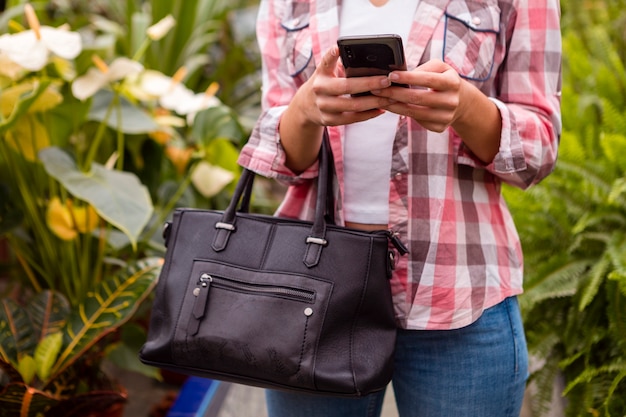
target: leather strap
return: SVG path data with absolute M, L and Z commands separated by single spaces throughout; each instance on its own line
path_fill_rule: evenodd
M 333 190 L 334 165 L 328 130 L 324 128 L 322 144 L 319 155 L 319 174 L 317 180 L 317 196 L 314 220 L 310 235 L 304 242 L 307 246 L 303 261 L 307 267 L 311 268 L 318 264 L 323 247 L 327 245 L 326 237 L 326 224 L 335 224 L 334 208 L 335 204 Z M 221 251 L 226 248 L 231 233 L 236 232 L 236 212 L 247 213 L 249 209 L 254 178 L 256 174 L 248 169 L 244 169 L 239 180 L 232 198 L 222 217 L 221 221 L 215 224 L 218 231 L 212 244 L 212 248 L 216 251 Z M 241 200 L 240 210 L 236 209 Z

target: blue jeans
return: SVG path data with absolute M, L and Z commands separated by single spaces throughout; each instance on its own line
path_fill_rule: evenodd
M 400 417 L 519 417 L 528 373 L 528 353 L 517 298 L 511 297 L 484 312 L 476 322 L 461 329 L 441 331 L 421 331 L 399 330 L 395 356 L 395 370 L 392 382 Z M 269 417 L 373 417 L 380 416 L 384 398 L 384 391 L 358 399 L 320 396 L 297 393 L 269 390 L 266 394 Z

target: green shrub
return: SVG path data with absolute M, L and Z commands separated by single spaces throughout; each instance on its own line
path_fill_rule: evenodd
M 520 298 L 531 353 L 545 363 L 531 378 L 540 386 L 533 405 L 536 416 L 545 414 L 550 404 L 554 378 L 559 372 L 565 376 L 566 416 L 624 416 L 626 412 L 626 62 L 625 44 L 626 0 L 583 1 L 575 0 L 563 4 L 564 74 L 562 104 L 564 130 L 561 140 L 559 159 L 554 173 L 536 187 L 525 192 L 506 187 L 505 193 L 520 233 L 525 254 L 525 294 Z

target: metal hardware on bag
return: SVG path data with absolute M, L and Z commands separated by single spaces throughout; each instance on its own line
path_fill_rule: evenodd
M 323 246 L 327 246 L 328 245 L 328 241 L 324 239 L 320 238 L 313 237 L 309 236 L 308 238 L 307 236 L 306 242 L 307 244 L 311 243 Z
M 409 251 L 407 247 L 406 247 L 399 237 L 399 234 L 391 229 L 389 229 L 388 231 L 387 229 L 387 234 L 390 240 L 394 246 L 399 252 L 402 255 L 406 255 Z
M 390 251 L 389 252 L 389 258 L 391 269 L 394 270 L 396 266 L 396 261 L 394 252 Z
M 208 274 L 205 273 L 201 275 L 199 284 L 203 286 L 204 287 L 206 287 L 208 284 L 209 283 L 213 281 L 213 278 Z
M 309 307 L 310 308 L 305 308 L 304 313 L 305 316 L 310 317 L 313 313 L 313 309 Z
M 233 231 L 235 230 L 235 226 L 231 224 L 223 222 L 218 222 L 215 224 L 215 228 L 218 229 L 223 229 L 231 231 Z
M 166 247 L 168 246 L 170 233 L 171 231 L 171 222 L 168 221 L 163 224 L 162 231 L 162 238 L 164 239 L 164 243 Z
M 189 321 L 188 328 L 188 333 L 192 335 L 197 334 L 199 329 L 201 320 L 203 319 L 208 301 L 208 297 L 210 284 L 213 280 L 209 274 L 203 273 L 198 282 L 197 287 L 193 290 L 193 294 L 196 298 L 192 310 L 193 319 Z

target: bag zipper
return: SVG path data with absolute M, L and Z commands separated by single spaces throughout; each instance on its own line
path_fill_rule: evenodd
M 205 315 L 209 292 L 212 287 L 231 289 L 252 294 L 259 294 L 269 296 L 277 296 L 286 297 L 297 302 L 313 303 L 316 294 L 312 291 L 282 286 L 251 283 L 240 281 L 203 273 L 198 280 L 197 285 L 193 292 L 195 299 L 192 311 L 193 319 L 189 321 L 188 333 L 194 335 L 198 333 L 200 323 Z

